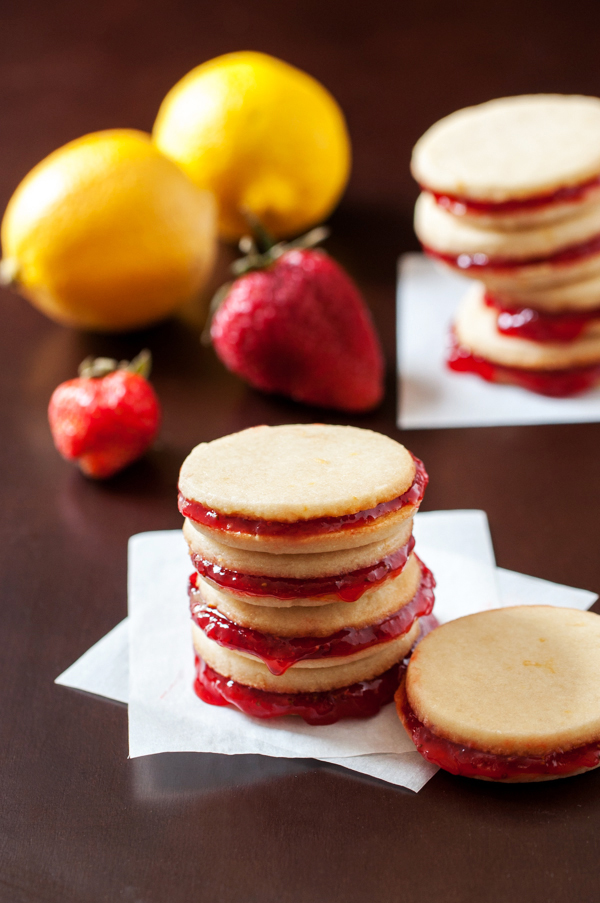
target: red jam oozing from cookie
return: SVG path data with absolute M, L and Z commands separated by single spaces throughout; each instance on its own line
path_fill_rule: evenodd
M 417 749 L 425 759 L 456 775 L 503 780 L 520 776 L 548 775 L 558 777 L 570 774 L 582 768 L 593 768 L 600 763 L 600 743 L 591 743 L 565 752 L 559 751 L 540 756 L 506 755 L 496 755 L 458 744 L 436 735 L 419 720 L 408 701 L 404 687 L 398 691 L 398 709 L 405 727 Z
M 396 664 L 387 671 L 375 678 L 338 689 L 314 693 L 279 693 L 260 690 L 238 683 L 219 674 L 196 655 L 196 675 L 194 689 L 199 698 L 212 705 L 232 705 L 248 715 L 261 718 L 268 718 L 295 714 L 311 725 L 325 725 L 334 723 L 343 718 L 368 718 L 378 713 L 381 708 L 391 702 L 406 667 L 405 661 Z
M 178 500 L 179 512 L 197 523 L 229 533 L 240 533 L 251 535 L 297 537 L 330 533 L 354 527 L 371 525 L 377 519 L 407 506 L 419 507 L 429 480 L 422 462 L 413 456 L 416 467 L 415 477 L 409 489 L 399 497 L 382 503 L 373 508 L 338 517 L 327 517 L 287 522 L 248 518 L 231 514 L 222 514 L 195 501 L 187 499 L 180 493 Z
M 590 389 L 600 382 L 600 364 L 561 370 L 531 370 L 501 365 L 475 355 L 467 348 L 459 344 L 452 330 L 451 342 L 446 361 L 448 368 L 454 371 L 472 373 L 477 375 L 489 382 L 517 385 L 535 393 L 551 397 L 570 397 Z
M 546 255 L 527 258 L 497 257 L 490 256 L 480 252 L 471 254 L 463 253 L 457 255 L 441 252 L 422 244 L 424 252 L 429 256 L 460 270 L 514 270 L 525 267 L 541 264 L 566 265 L 581 259 L 600 253 L 600 235 L 597 235 L 587 241 L 569 246 L 553 253 Z
M 589 322 L 600 319 L 600 308 L 586 311 L 565 313 L 549 313 L 533 309 L 526 306 L 509 306 L 487 292 L 484 298 L 486 305 L 498 311 L 497 330 L 502 334 L 539 342 L 569 342 L 579 337 L 585 329 Z
M 587 194 L 600 186 L 600 175 L 578 185 L 563 187 L 552 192 L 542 194 L 520 199 L 513 199 L 501 202 L 479 201 L 461 196 L 432 191 L 425 186 L 420 186 L 434 196 L 437 204 L 457 216 L 468 214 L 476 215 L 520 213 L 560 203 L 575 203 L 585 198 Z
M 245 652 L 259 657 L 274 675 L 282 675 L 294 664 L 303 660 L 347 656 L 381 643 L 386 643 L 406 633 L 418 617 L 430 615 L 433 608 L 435 582 L 431 571 L 421 561 L 421 579 L 413 599 L 398 611 L 375 623 L 361 628 L 344 628 L 330 635 L 322 637 L 305 636 L 299 637 L 280 637 L 236 624 L 216 609 L 208 606 L 195 590 L 194 574 L 190 579 L 190 607 L 192 619 L 203 631 L 207 637 L 220 645 L 238 652 Z
M 407 544 L 374 564 L 345 574 L 316 578 L 279 578 L 244 574 L 235 570 L 225 568 L 195 553 L 191 553 L 191 560 L 199 574 L 219 587 L 232 590 L 237 594 L 253 596 L 268 596 L 286 600 L 311 597 L 334 596 L 345 602 L 356 602 L 366 591 L 380 584 L 388 578 L 398 576 L 404 568 L 415 543 L 412 534 Z

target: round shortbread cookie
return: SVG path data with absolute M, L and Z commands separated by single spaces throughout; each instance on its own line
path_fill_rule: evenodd
M 292 666 L 282 676 L 274 676 L 259 659 L 229 650 L 208 639 L 200 628 L 192 622 L 193 643 L 196 653 L 211 667 L 220 674 L 239 683 L 259 689 L 283 693 L 308 692 L 319 692 L 351 685 L 359 681 L 371 679 L 384 672 L 394 664 L 407 656 L 419 635 L 420 627 L 418 621 L 407 633 L 393 640 L 362 651 L 372 653 L 368 655 L 360 653 L 343 659 L 330 657 L 328 666 L 321 660 L 302 661 Z
M 289 523 L 325 517 L 338 517 L 373 508 L 379 504 L 399 497 L 409 489 L 415 477 L 415 464 L 411 455 L 401 444 L 382 434 L 354 427 L 319 424 L 271 426 L 258 426 L 197 446 L 186 459 L 181 469 L 179 487 L 183 496 L 224 514 Z
M 385 539 L 358 547 L 325 553 L 316 552 L 303 554 L 279 554 L 241 549 L 221 543 L 214 535 L 216 531 L 201 531 L 189 518 L 184 522 L 183 532 L 191 554 L 196 554 L 224 568 L 245 574 L 281 578 L 305 579 L 341 575 L 375 564 L 409 542 L 412 533 L 413 517 L 405 520 Z
M 540 94 L 501 98 L 454 112 L 431 126 L 419 140 L 413 151 L 411 167 L 414 176 L 419 183 L 433 191 L 474 200 L 496 203 L 548 194 L 561 188 L 579 185 L 600 174 L 600 102 L 599 98 L 576 95 Z
M 508 287 L 500 292 L 495 292 L 496 297 L 501 301 L 505 301 L 507 305 L 529 307 L 533 309 L 550 313 L 574 313 L 592 310 L 600 310 L 600 273 L 596 273 L 589 278 L 575 282 L 546 286 L 542 288 L 534 287 Z
M 253 604 L 216 587 L 202 578 L 198 578 L 198 594 L 207 605 L 215 608 L 236 624 L 270 634 L 283 637 L 312 636 L 328 636 L 344 628 L 359 628 L 367 626 L 385 618 L 399 610 L 412 600 L 418 588 L 421 577 L 421 568 L 413 553 L 400 574 L 367 591 L 355 602 L 350 603 L 338 601 L 317 605 L 300 605 L 291 600 L 289 606 L 259 605 L 261 597 L 253 597 Z
M 568 342 L 537 342 L 500 333 L 497 328 L 498 311 L 484 303 L 485 288 L 481 282 L 470 287 L 460 303 L 454 323 L 455 332 L 459 343 L 468 349 L 475 355 L 504 366 L 533 370 L 562 370 L 600 363 L 600 331 L 589 330 L 580 337 Z
M 600 204 L 592 205 L 565 220 L 531 229 L 514 232 L 488 228 L 480 228 L 452 215 L 438 205 L 431 194 L 424 192 L 418 198 L 415 208 L 415 232 L 424 245 L 441 254 L 456 255 L 485 255 L 491 259 L 500 258 L 515 262 L 542 259 L 568 248 L 584 243 L 600 235 Z
M 420 643 L 411 660 L 406 677 L 407 699 L 417 718 L 439 737 L 473 749 L 498 755 L 537 756 L 574 749 L 600 740 L 600 617 L 594 613 L 546 606 L 521 606 L 482 612 L 454 620 L 433 631 Z

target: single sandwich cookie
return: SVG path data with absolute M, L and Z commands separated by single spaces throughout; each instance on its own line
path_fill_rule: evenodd
M 181 467 L 179 509 L 199 530 L 227 545 L 274 554 L 325 552 L 360 546 L 379 541 L 393 534 L 401 523 L 412 518 L 420 503 L 428 480 L 423 465 L 400 444 L 381 434 L 353 427 L 312 424 L 256 427 L 196 447 Z
M 285 607 L 263 606 L 248 602 L 244 597 L 236 596 L 215 586 L 195 573 L 191 575 L 189 587 L 190 603 L 193 608 L 196 604 L 218 611 L 241 626 L 281 636 L 328 635 L 344 628 L 361 628 L 393 614 L 412 600 L 420 585 L 424 566 L 413 552 L 399 576 L 386 581 L 365 593 L 356 602 L 334 601 L 312 606 L 290 605 Z
M 281 676 L 293 666 L 317 668 L 352 662 L 369 656 L 383 646 L 408 633 L 421 617 L 428 617 L 431 613 L 434 601 L 431 582 L 425 574 L 420 587 L 408 604 L 390 615 L 362 628 L 344 627 L 334 633 L 323 636 L 302 635 L 286 637 L 260 631 L 255 628 L 242 627 L 229 619 L 217 610 L 208 608 L 205 604 L 193 602 L 191 608 L 193 623 L 203 632 L 206 637 L 225 649 L 240 655 L 259 659 L 273 675 Z
M 411 165 L 413 175 L 423 188 L 434 194 L 438 204 L 458 217 L 507 229 L 525 227 L 566 216 L 590 203 L 597 203 L 600 185 L 600 99 L 593 97 L 540 94 L 501 98 L 457 111 L 437 122 L 421 137 L 414 148 Z
M 520 367 L 532 370 L 546 370 L 569 369 L 600 363 L 600 330 L 598 321 L 591 321 L 585 333 L 579 337 L 569 341 L 535 341 L 503 333 L 499 328 L 499 310 L 485 301 L 486 292 L 483 284 L 477 283 L 470 287 L 460 303 L 455 320 L 455 331 L 458 342 L 476 355 L 509 367 Z
M 432 573 L 413 556 L 405 574 L 351 606 L 341 603 L 322 606 L 320 610 L 300 608 L 284 609 L 260 609 L 255 606 L 248 606 L 213 589 L 193 575 L 190 582 L 190 607 L 192 620 L 208 638 L 229 650 L 258 657 L 273 674 L 280 675 L 299 662 L 326 659 L 335 663 L 358 653 L 368 654 L 367 650 L 406 634 L 418 618 L 430 615 L 434 604 Z
M 547 606 L 523 606 L 482 612 L 452 621 L 432 632 L 420 644 L 409 663 L 405 680 L 395 697 L 399 716 L 421 754 L 428 760 L 458 775 L 498 781 L 540 781 L 577 774 L 597 767 L 600 762 L 600 617 L 593 613 Z
M 396 531 L 384 540 L 359 547 L 327 553 L 310 553 L 299 555 L 251 552 L 221 543 L 195 529 L 191 521 L 186 519 L 183 530 L 190 552 L 191 560 L 199 575 L 207 582 L 227 593 L 257 606 L 319 606 L 334 601 L 354 602 L 364 594 L 380 584 L 401 574 L 413 549 L 412 522 L 411 518 L 400 524 Z
M 220 674 L 201 658 L 196 656 L 196 677 L 194 689 L 199 698 L 212 705 L 235 707 L 245 714 L 263 719 L 291 715 L 299 717 L 310 725 L 326 725 L 334 723 L 343 718 L 368 718 L 378 713 L 382 707 L 391 702 L 406 667 L 406 661 L 402 660 L 395 663 L 386 671 L 368 680 L 360 680 L 353 684 L 334 689 L 317 692 L 286 693 L 262 690 L 239 683 Z
M 548 341 L 543 342 L 502 334 L 498 328 L 499 311 L 485 303 L 485 288 L 477 283 L 465 295 L 459 307 L 451 335 L 447 356 L 448 367 L 453 371 L 473 373 L 490 382 L 513 384 L 537 393 L 554 397 L 565 397 L 581 393 L 600 383 L 600 332 L 591 332 L 567 342 Z
M 501 335 L 530 340 L 539 343 L 570 343 L 576 339 L 600 334 L 600 307 L 586 309 L 578 311 L 574 309 L 560 312 L 536 309 L 525 302 L 496 295 L 484 290 L 483 303 L 492 310 L 496 317 L 496 328 Z
M 192 621 L 192 634 L 194 647 L 197 655 L 221 675 L 249 687 L 274 692 L 290 693 L 305 692 L 320 692 L 347 686 L 363 680 L 369 680 L 384 672 L 408 655 L 419 635 L 419 625 L 416 621 L 407 632 L 396 638 L 345 656 L 324 656 L 318 659 L 302 660 L 291 666 L 281 675 L 274 675 L 258 657 L 226 648 L 209 639 L 196 624 Z
M 520 287 L 540 287 L 585 279 L 600 270 L 600 203 L 587 208 L 575 216 L 537 228 L 515 232 L 479 228 L 452 215 L 436 204 L 432 194 L 422 192 L 415 207 L 415 230 L 426 254 L 469 277 L 483 280 L 489 287 L 516 293 Z

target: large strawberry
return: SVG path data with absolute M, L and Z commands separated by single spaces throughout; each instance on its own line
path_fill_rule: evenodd
M 63 383 L 56 388 L 51 397 L 48 413 L 52 435 L 58 451 L 68 460 L 75 460 L 85 475 L 96 478 L 108 478 L 141 456 L 155 437 L 159 429 L 161 412 L 158 400 L 147 379 L 150 368 L 150 352 L 144 351 L 129 364 L 106 358 L 87 359 L 80 365 L 78 377 Z
M 210 333 L 217 354 L 226 366 L 258 389 L 285 395 L 304 403 L 354 412 L 369 410 L 382 400 L 384 364 L 380 345 L 367 307 L 356 287 L 342 268 L 324 252 L 306 246 L 326 235 L 322 228 L 289 245 L 278 244 L 261 253 L 247 240 L 244 248 L 250 254 L 235 264 L 234 272 L 243 274 L 225 289 L 225 296 L 213 318 Z

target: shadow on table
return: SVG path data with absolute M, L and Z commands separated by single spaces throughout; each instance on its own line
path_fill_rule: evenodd
M 136 758 L 130 761 L 134 796 L 140 801 L 151 802 L 169 801 L 175 798 L 206 795 L 216 792 L 261 784 L 317 771 L 372 786 L 396 791 L 413 797 L 413 792 L 402 787 L 391 785 L 374 777 L 349 770 L 337 764 L 309 759 L 278 758 L 259 755 L 226 755 L 190 752 L 166 753 Z
M 136 758 L 130 761 L 134 796 L 141 801 L 153 801 L 168 800 L 175 796 L 205 795 L 217 791 L 268 782 L 272 780 L 308 772 L 318 768 L 320 763 L 307 759 L 276 758 L 258 755 L 233 755 L 229 756 L 209 753 L 181 752 L 177 753 L 166 753 Z

